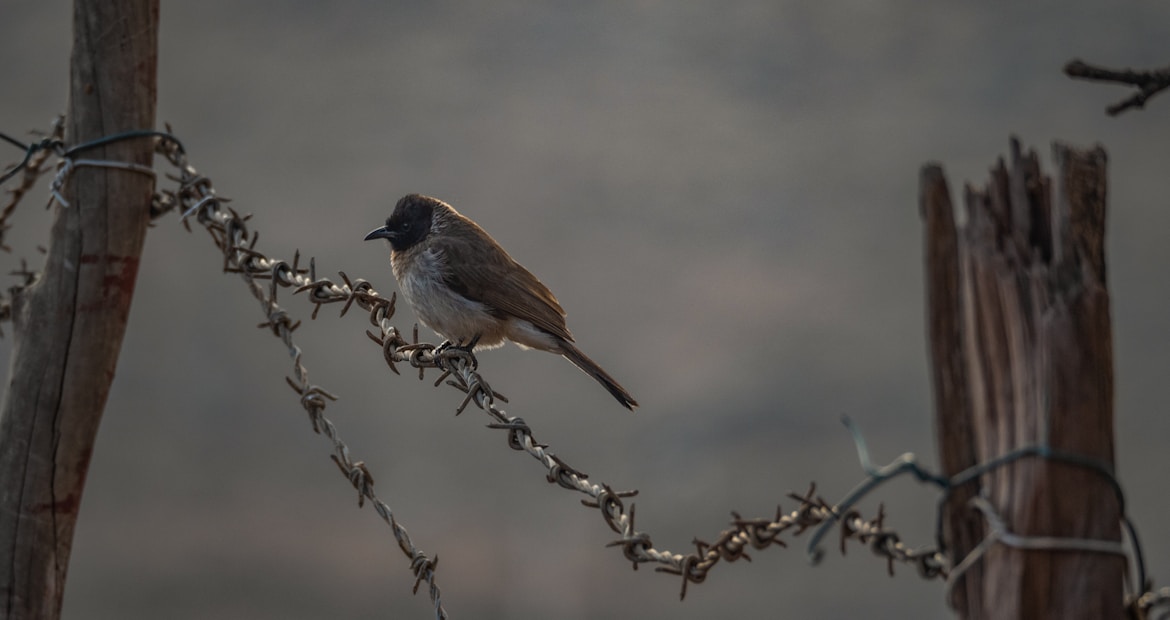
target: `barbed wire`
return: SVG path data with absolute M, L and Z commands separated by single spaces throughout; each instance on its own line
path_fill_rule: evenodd
M 1118 542 L 1021 536 L 1008 531 L 990 504 L 975 505 L 991 523 L 992 535 L 952 570 L 942 541 L 941 524 L 936 529 L 937 547 L 911 549 L 902 543 L 897 533 L 885 527 L 885 505 L 879 505 L 876 517 L 867 520 L 852 506 L 879 485 L 906 472 L 944 490 L 944 502 L 949 490 L 1019 458 L 1037 456 L 1079 464 L 1106 475 L 1117 493 L 1143 593 L 1127 597 L 1127 607 L 1133 617 L 1146 618 L 1156 608 L 1170 605 L 1170 587 L 1155 591 L 1146 581 L 1138 536 L 1124 510 L 1124 497 L 1111 469 L 1089 459 L 1036 446 L 1026 447 L 947 478 L 928 472 L 908 453 L 884 468 L 873 467 L 860 432 L 847 419 L 867 478 L 839 504 L 830 504 L 816 494 L 814 484 L 803 494 L 788 494 L 798 507 L 786 514 L 779 505 L 773 518 L 745 518 L 733 511 L 731 525 L 709 543 L 695 538 L 695 551 L 684 554 L 654 548 L 649 535 L 635 529 L 635 504 L 622 501 L 637 495 L 637 491 L 614 491 L 610 485 L 591 482 L 586 474 L 566 463 L 539 441 L 523 418 L 509 416 L 495 404 L 508 401 L 480 375 L 474 354 L 453 348 L 437 351 L 434 345 L 419 342 L 416 324 L 409 342 L 392 323 L 397 296 L 382 297 L 369 282 L 339 273 L 342 283 L 317 277 L 314 259 L 302 269 L 298 250 L 291 263 L 270 257 L 256 249 L 259 234 L 248 229 L 249 215 L 242 216 L 218 196 L 209 178 L 198 173 L 169 132 L 140 131 L 112 136 L 66 150 L 58 139 L 45 138 L 38 151 L 29 145 L 24 161 L 3 175 L 5 181 L 23 169 L 26 174 L 10 206 L 0 213 L 0 229 L 20 198 L 34 185 L 50 152 L 68 161 L 78 151 L 129 137 L 155 137 L 158 151 L 178 170 L 178 189 L 157 192 L 150 211 L 154 219 L 179 208 L 183 212 L 180 221 L 189 231 L 192 218 L 206 229 L 223 255 L 223 271 L 240 274 L 268 317 L 259 327 L 269 329 L 285 344 L 293 361 L 295 378 L 285 377 L 290 387 L 297 393 L 315 431 L 331 440 L 335 452 L 330 457 L 358 492 L 359 508 L 368 500 L 389 525 L 415 576 L 414 592 L 425 581 L 438 619 L 447 617 L 435 579 L 437 561 L 416 548 L 387 505 L 375 495 L 373 478 L 363 461 L 354 461 L 332 422 L 323 415 L 327 402 L 337 397 L 309 381 L 300 350 L 291 335 L 299 326 L 277 302 L 278 288 L 294 287 L 294 295 L 305 292 L 315 319 L 324 304 L 341 304 L 340 317 L 356 305 L 366 311 L 377 333 L 367 331 L 368 337 L 382 349 L 383 359 L 394 373 L 400 374 L 397 364 L 405 363 L 418 370 L 420 381 L 429 368 L 441 372 L 434 385 L 447 384 L 465 395 L 455 412 L 459 415 L 472 403 L 491 418 L 488 428 L 506 431 L 508 447 L 527 453 L 543 465 L 548 482 L 588 496 L 581 504 L 599 510 L 606 525 L 620 536 L 607 546 L 619 548 L 635 570 L 642 564 L 657 564 L 654 570 L 682 577 L 680 598 L 685 598 L 688 583 L 702 583 L 711 569 L 721 561 L 751 560 L 746 550 L 788 545 L 779 537 L 786 532 L 795 537 L 815 527 L 807 552 L 814 563 L 824 557 L 819 542 L 833 526 L 838 530 L 842 555 L 849 540 L 855 540 L 886 560 L 891 576 L 895 563 L 912 564 L 923 579 L 946 578 L 949 586 L 992 544 L 1007 544 L 1024 548 L 1071 549 L 1125 554 Z M 0 298 L 0 321 L 11 318 L 11 304 Z M 25 286 L 37 276 L 21 263 Z

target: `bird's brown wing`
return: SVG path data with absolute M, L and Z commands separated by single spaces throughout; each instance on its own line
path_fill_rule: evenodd
M 433 247 L 442 253 L 444 260 L 444 280 L 452 289 L 467 298 L 484 304 L 502 316 L 510 316 L 525 320 L 555 336 L 571 341 L 572 337 L 565 323 L 565 312 L 549 289 L 530 272 L 514 260 L 479 226 L 468 220 L 460 220 L 449 225 L 459 227 L 460 231 L 450 231 L 435 240 Z

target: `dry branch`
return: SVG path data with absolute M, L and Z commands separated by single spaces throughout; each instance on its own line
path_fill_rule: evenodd
M 1115 116 L 1131 108 L 1142 109 L 1148 100 L 1170 86 L 1170 67 L 1154 70 L 1112 69 L 1090 64 L 1079 60 L 1072 60 L 1064 66 L 1064 73 L 1071 78 L 1127 85 L 1138 89 L 1132 95 L 1106 108 L 1107 115 Z

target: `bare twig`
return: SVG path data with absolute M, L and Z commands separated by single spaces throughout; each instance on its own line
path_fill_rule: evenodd
M 1154 70 L 1139 71 L 1131 69 L 1116 70 L 1089 64 L 1077 59 L 1065 64 L 1064 73 L 1072 78 L 1121 84 L 1137 88 L 1137 92 L 1127 98 L 1107 107 L 1106 112 L 1111 116 L 1115 116 L 1130 108 L 1142 109 L 1149 99 L 1170 86 L 1170 67 Z

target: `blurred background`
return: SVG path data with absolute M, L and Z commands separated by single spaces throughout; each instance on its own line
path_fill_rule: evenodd
M 559 296 L 578 342 L 644 405 L 633 415 L 567 362 L 510 347 L 480 355 L 481 370 L 556 455 L 616 489 L 638 488 L 637 525 L 660 548 L 686 553 L 727 526 L 730 511 L 765 517 L 812 481 L 833 502 L 862 478 L 841 414 L 857 420 L 882 463 L 908 450 L 935 464 L 926 353 L 917 171 L 927 161 L 943 162 L 953 189 L 982 182 L 1013 133 L 1042 153 L 1047 171 L 1052 140 L 1105 145 L 1110 157 L 1109 267 L 1115 332 L 1118 465 L 1156 584 L 1170 584 L 1170 505 L 1165 492 L 1170 393 L 1167 165 L 1170 95 L 1114 119 L 1102 110 L 1129 92 L 1064 78 L 1060 67 L 1074 57 L 1111 66 L 1159 67 L 1170 61 L 1170 5 L 1151 2 L 938 3 L 712 2 L 552 3 L 208 2 L 162 3 L 158 120 L 172 123 L 196 166 L 252 220 L 265 253 L 290 259 L 295 250 L 316 257 L 319 273 L 368 278 L 385 295 L 395 290 L 385 244 L 361 241 L 409 191 L 439 196 L 478 222 Z M 118 372 L 98 439 L 74 545 L 64 611 L 70 618 L 427 618 L 431 613 L 386 525 L 357 499 L 285 383 L 292 364 L 239 277 L 220 272 L 221 258 L 204 232 L 186 233 L 172 213 L 150 231 Z M 678 578 L 630 568 L 598 514 L 555 485 L 476 410 L 454 417 L 461 394 L 388 372 L 359 312 L 339 320 L 333 307 L 308 323 L 311 305 L 284 290 L 281 302 L 306 323 L 296 333 L 312 381 L 342 397 L 326 411 L 419 547 L 440 559 L 438 581 L 454 618 L 948 617 L 942 582 L 924 582 L 907 566 L 888 578 L 885 562 L 859 547 L 809 567 L 802 537 L 716 569 L 680 603 Z M 72 10 L 65 1 L 7 0 L 0 23 L 0 130 L 14 134 L 45 127 L 66 105 Z M 879 490 L 864 511 L 885 500 L 889 524 L 911 545 L 931 545 L 935 491 L 902 480 Z M 44 191 L 25 200 L 15 219 L 6 271 L 48 241 Z M 415 318 L 401 305 L 397 324 L 408 332 Z

